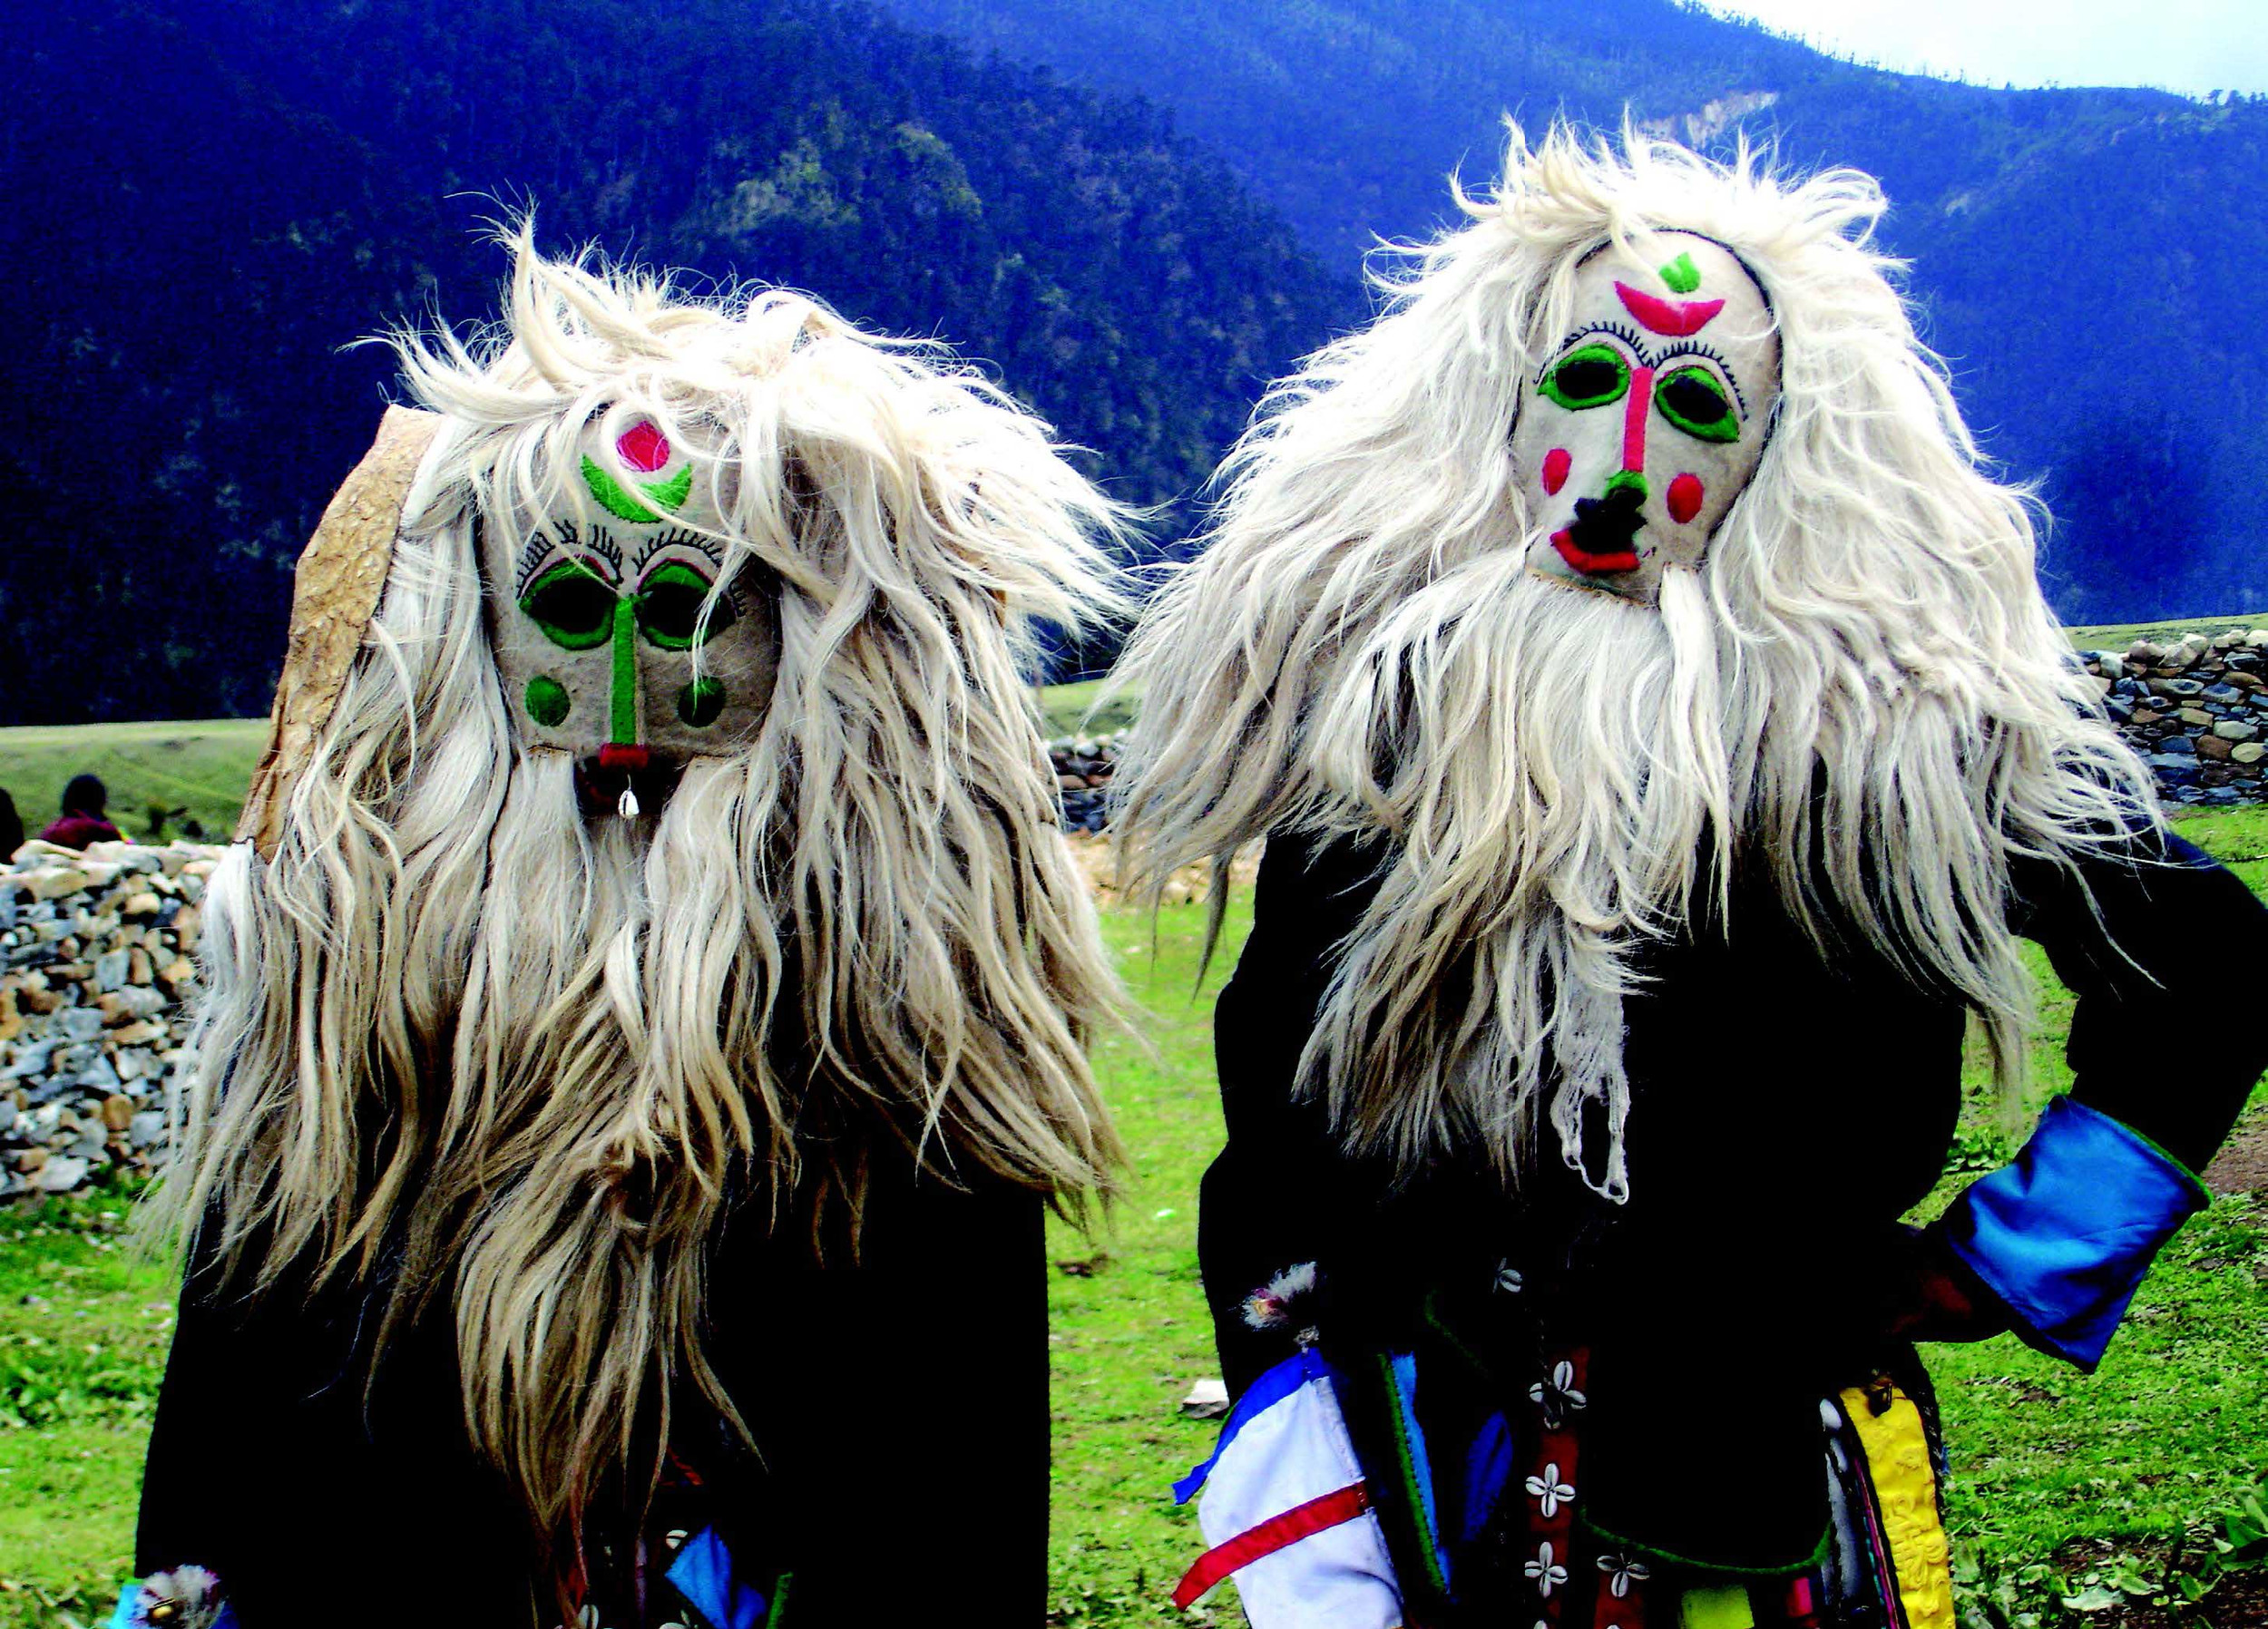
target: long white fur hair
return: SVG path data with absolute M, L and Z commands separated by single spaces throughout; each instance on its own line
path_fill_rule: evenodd
M 1579 1171 L 1587 1116 L 1602 1116 L 1607 1156 L 1591 1185 L 1624 1196 L 1622 1002 L 1639 947 L 1726 904 L 1733 862 L 1771 866 L 1780 897 L 1821 945 L 1851 932 L 1982 1014 L 2005 1081 L 2017 1073 L 2029 989 L 2005 920 L 2009 861 L 2019 853 L 2068 857 L 2148 819 L 2147 772 L 2113 734 L 2036 584 L 2029 494 L 1992 480 L 1870 236 L 1884 202 L 1873 180 L 1849 169 L 1784 180 L 1745 150 L 1726 164 L 1626 131 L 1618 145 L 1558 125 L 1531 149 L 1515 125 L 1494 191 L 1459 199 L 1466 223 L 1407 253 L 1374 325 L 1325 348 L 1274 387 L 1225 466 L 1226 491 L 1204 553 L 1162 589 L 1119 672 L 1141 703 L 1139 734 L 1119 783 L 1119 826 L 1137 884 L 1276 832 L 1385 839 L 1381 884 L 1345 945 L 1300 1068 L 1301 1089 L 1323 1093 L 1349 1142 L 1414 1169 L 1445 1146 L 1481 1144 L 1512 1181 L 1547 1117 Z M 1536 535 L 1508 449 L 1525 387 L 1564 331 L 1577 264 L 1606 245 L 1654 266 L 1653 233 L 1692 230 L 1726 244 L 1752 268 L 1777 315 L 1784 383 L 1760 467 L 1696 570 L 1671 569 L 1656 610 L 1543 580 L 1522 563 Z
M 1102 548 L 1123 518 L 1011 400 L 930 346 L 878 339 L 803 296 L 770 288 L 696 302 L 638 270 L 543 258 L 521 231 L 503 325 L 468 343 L 446 332 L 396 341 L 411 392 L 445 421 L 411 489 L 384 599 L 268 863 L 240 844 L 215 875 L 185 1176 L 169 1184 L 177 1215 L 269 1286 L 288 1271 L 376 1275 L 396 1324 L 431 1295 L 453 1302 L 468 1426 L 522 1492 L 541 1535 L 570 1547 L 596 1487 L 639 1484 L 633 1441 L 660 1453 L 673 1385 L 689 1380 L 738 1420 L 700 1349 L 705 1251 L 735 1190 L 800 1228 L 836 1200 L 856 1215 L 870 1153 L 896 1144 L 947 1181 L 1004 1180 L 1069 1201 L 1109 1186 L 1119 1152 L 1085 1058 L 1085 1037 L 1119 1001 L 1083 882 L 1057 831 L 1056 794 L 1026 678 L 1033 619 L 1076 629 L 1123 608 Z M 474 529 L 569 512 L 582 425 L 615 403 L 633 403 L 700 460 L 734 567 L 777 597 L 780 665 L 762 733 L 728 756 L 693 760 L 662 809 L 635 822 L 581 812 L 570 757 L 518 745 L 488 638 Z

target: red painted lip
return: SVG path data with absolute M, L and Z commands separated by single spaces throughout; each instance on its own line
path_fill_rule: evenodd
M 1552 535 L 1549 541 L 1560 558 L 1571 568 L 1588 576 L 1610 575 L 1636 571 L 1640 563 L 1633 550 L 1606 554 L 1590 554 L 1573 544 L 1569 530 L 1563 529 Z
M 635 773 L 649 769 L 650 763 L 650 749 L 642 746 L 630 746 L 609 744 L 601 746 L 598 756 L 598 766 L 601 770 Z

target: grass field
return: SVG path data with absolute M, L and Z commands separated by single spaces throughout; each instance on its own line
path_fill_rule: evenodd
M 2244 1532 L 2243 1500 L 2268 1466 L 2268 1219 L 2258 1195 L 2222 1197 L 2173 1244 L 2098 1374 L 2085 1379 L 2002 1338 L 1979 1346 L 1931 1348 L 1956 1460 L 1950 1512 L 1972 1601 L 2009 1598 L 1997 1629 L 2082 1622 L 2106 1629 L 2172 1623 L 2149 1604 L 2177 1587 L 2175 1574 L 2207 1583 L 2214 1535 Z M 1214 1426 L 1180 1419 L 1177 1404 L 1194 1380 L 1216 1371 L 1193 1247 L 1198 1179 L 1221 1135 L 1210 1063 L 1210 1004 L 1229 957 L 1192 1000 L 1200 910 L 1169 907 L 1155 937 L 1143 919 L 1116 911 L 1105 929 L 1149 1019 L 1146 1049 L 1120 1036 L 1100 1042 L 1102 1076 L 1135 1158 L 1129 1195 L 1107 1233 L 1090 1239 L 1058 1224 L 1050 1236 L 1055 1471 L 1051 1585 L 1055 1623 L 1131 1625 L 1240 1622 L 1227 1591 L 1183 1618 L 1164 1599 L 1200 1546 L 1191 1517 L 1169 1505 L 1167 1484 L 1208 1450 Z M 0 1629 L 93 1624 L 106 1611 L 129 1563 L 136 1472 L 170 1322 L 168 1274 L 122 1252 L 122 1202 L 99 1195 L 0 1214 Z M 2185 828 L 2268 893 L 2268 815 L 2248 811 L 2186 822 Z M 1936 1203 L 2009 1152 L 2009 1140 L 1982 1108 L 1980 1100 Z M 2042 1093 L 2068 1083 L 2060 1055 L 2069 1001 L 2050 988 L 2035 1062 Z M 2254 1619 L 2212 1615 L 2243 1580 L 2219 1583 L 2184 1623 L 2234 1629 Z M 1232 942 L 1249 922 L 1241 900 L 1229 915 Z M 2104 1607 L 2067 1614 L 2063 1599 Z
M 2137 639 L 2145 638 L 2163 641 L 2175 640 L 2191 632 L 2217 633 L 2229 629 L 2253 629 L 2268 627 L 2268 611 L 2247 614 L 2232 614 L 2180 619 L 2070 629 L 2067 630 L 2075 649 L 2122 651 Z
M 73 775 L 90 771 L 103 779 L 110 790 L 112 817 L 130 837 L 152 836 L 152 814 L 163 814 L 171 834 L 181 835 L 185 819 L 216 840 L 232 832 L 249 776 L 267 737 L 265 718 L 0 728 L 0 786 L 13 795 L 29 833 L 34 834 L 56 815 L 62 787 Z M 1139 698 L 1122 695 L 1102 701 L 1102 679 L 1041 688 L 1040 705 L 1050 735 L 1106 734 L 1132 723 Z M 2068 630 L 2075 648 L 2123 649 L 2137 637 L 2176 637 L 2194 629 L 2268 626 L 2268 611 L 2251 617 L 2234 616 Z
M 182 822 L 191 821 L 216 841 L 232 833 L 252 771 L 268 736 L 266 718 L 0 728 L 0 786 L 12 795 L 28 833 L 34 834 L 58 814 L 61 791 L 73 775 L 91 772 L 103 780 L 110 792 L 110 816 L 126 835 L 139 839 L 152 836 L 151 812 L 161 811 L 169 821 L 168 834 L 183 835 Z
M 60 793 L 72 775 L 91 772 L 103 780 L 111 795 L 110 815 L 126 834 L 138 840 L 154 837 L 153 812 L 167 820 L 165 834 L 181 836 L 187 821 L 213 841 L 232 834 L 253 768 L 267 740 L 268 720 L 261 718 L 0 728 L 0 786 L 13 796 L 29 834 L 34 834 L 58 814 Z M 1132 719 L 1131 705 L 1119 699 L 1088 719 L 1101 681 L 1042 688 L 1040 702 L 1051 736 L 1119 729 Z

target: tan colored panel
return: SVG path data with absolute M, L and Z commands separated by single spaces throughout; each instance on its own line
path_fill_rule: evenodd
M 439 415 L 389 406 L 372 446 L 333 496 L 296 567 L 293 606 L 285 658 L 271 713 L 270 738 L 254 774 L 236 839 L 252 841 L 263 858 L 273 858 L 289 792 L 327 723 L 384 590 L 407 491 L 440 423 Z

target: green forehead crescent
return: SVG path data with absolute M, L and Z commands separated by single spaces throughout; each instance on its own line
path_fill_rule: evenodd
M 664 511 L 674 512 L 683 505 L 690 493 L 694 470 L 689 463 L 668 481 L 638 483 L 635 494 L 619 482 L 587 454 L 582 461 L 582 475 L 596 501 L 610 512 L 625 521 L 639 523 L 652 523 L 665 519 Z

